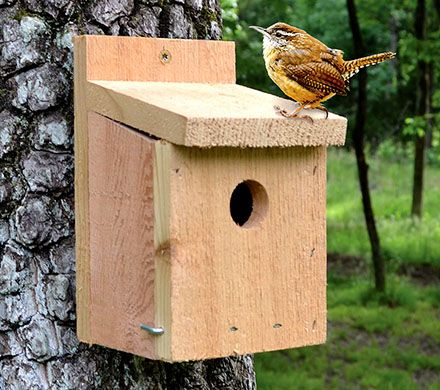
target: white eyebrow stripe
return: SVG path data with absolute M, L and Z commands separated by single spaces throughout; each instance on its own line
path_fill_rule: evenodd
M 283 35 L 292 37 L 298 34 L 300 33 L 298 33 L 290 32 L 282 30 L 278 30 L 277 32 Z

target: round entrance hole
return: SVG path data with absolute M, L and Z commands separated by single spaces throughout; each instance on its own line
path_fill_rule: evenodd
M 267 192 L 261 184 L 252 180 L 247 180 L 238 184 L 232 193 L 230 201 L 230 213 L 233 220 L 239 226 L 247 228 L 257 226 L 264 218 L 268 209 L 268 199 Z

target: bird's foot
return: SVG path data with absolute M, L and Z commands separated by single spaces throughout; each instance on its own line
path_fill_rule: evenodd
M 290 113 L 287 110 L 283 109 L 282 109 L 278 106 L 274 106 L 276 112 L 286 118 L 294 118 L 310 120 L 310 121 L 313 125 L 314 122 L 312 117 L 308 115 L 299 115 L 297 110 L 294 111 Z
M 312 117 L 308 115 L 300 115 L 296 114 L 292 116 L 289 116 L 292 118 L 296 118 L 309 120 L 311 124 L 314 124 L 314 121 Z
M 315 107 L 315 108 L 325 112 L 326 116 L 325 115 L 325 119 L 328 119 L 329 113 L 328 109 L 325 107 L 321 105 L 322 106 L 319 106 Z

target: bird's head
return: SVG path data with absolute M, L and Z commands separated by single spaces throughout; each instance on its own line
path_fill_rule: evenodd
M 298 37 L 303 31 L 295 27 L 282 22 L 278 22 L 267 28 L 266 29 L 261 27 L 255 26 L 251 26 L 249 27 L 263 34 L 264 38 L 263 42 L 265 49 L 272 48 L 277 48 L 290 47 L 294 46 L 295 41 Z

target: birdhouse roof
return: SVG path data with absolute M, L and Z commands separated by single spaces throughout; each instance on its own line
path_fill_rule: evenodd
M 75 86 L 76 102 L 88 111 L 93 111 L 153 136 L 180 145 L 202 147 L 274 147 L 343 145 L 345 141 L 347 119 L 330 113 L 326 120 L 324 112 L 316 110 L 305 110 L 301 113 L 314 119 L 285 118 L 276 112 L 275 106 L 292 112 L 296 106 L 295 102 L 235 84 L 235 52 L 233 43 L 229 42 L 97 36 L 84 36 L 75 38 Z
M 307 110 L 302 113 L 309 115 L 313 120 L 301 118 L 285 118 L 278 114 L 274 107 L 278 106 L 292 112 L 296 105 L 288 100 L 235 84 L 218 84 L 120 81 L 93 81 L 88 83 L 91 108 L 95 111 L 112 119 L 117 120 L 149 134 L 176 144 L 203 147 L 225 146 L 238 147 L 272 147 L 336 145 L 344 145 L 347 119 L 331 113 L 326 120 L 324 112 L 316 110 Z

